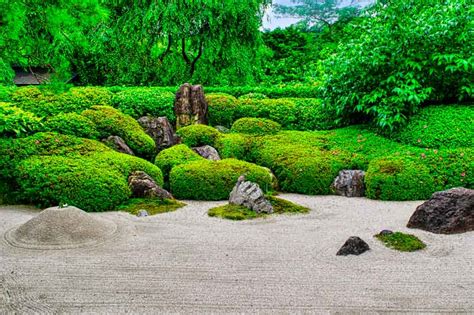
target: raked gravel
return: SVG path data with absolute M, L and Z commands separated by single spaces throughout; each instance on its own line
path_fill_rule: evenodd
M 306 196 L 286 194 L 281 197 L 312 208 L 311 214 L 274 216 L 264 219 L 237 222 L 207 217 L 207 209 L 224 203 L 189 201 L 187 206 L 174 212 L 141 218 L 117 212 L 93 214 L 115 222 L 122 232 L 105 242 L 94 246 L 59 250 L 34 250 L 11 246 L 3 237 L 5 232 L 27 221 L 39 212 L 33 208 L 20 206 L 0 206 L 0 314 L 59 313 L 267 313 L 321 313 L 325 314 L 354 313 L 360 314 L 383 313 L 474 313 L 474 233 L 439 235 L 404 227 L 419 202 L 387 202 L 331 196 Z M 398 230 L 415 234 L 429 246 L 424 250 L 412 253 L 402 253 L 386 248 L 372 236 L 383 229 Z M 372 249 L 361 256 L 335 256 L 337 252 L 349 236 L 360 236 Z

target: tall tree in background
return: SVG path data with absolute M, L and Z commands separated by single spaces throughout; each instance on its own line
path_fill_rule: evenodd
M 35 66 L 47 67 L 60 80 L 68 80 L 75 65 L 75 56 L 89 48 L 89 43 L 86 33 L 97 26 L 100 22 L 105 20 L 108 12 L 100 5 L 99 0 L 60 0 L 0 0 L 0 84 L 11 84 L 14 76 L 11 66 L 20 66 L 26 69 Z

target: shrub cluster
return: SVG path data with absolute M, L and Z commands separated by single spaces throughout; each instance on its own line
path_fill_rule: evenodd
M 314 98 L 318 97 L 318 87 L 309 85 L 287 85 L 283 86 L 243 86 L 239 87 L 233 86 L 205 87 L 205 93 L 223 93 L 231 95 L 235 97 L 239 97 L 244 95 L 253 94 L 265 95 L 266 97 L 275 99 L 278 98 L 284 98 L 288 97 L 293 98 Z
M 263 118 L 241 118 L 233 123 L 231 130 L 234 132 L 253 135 L 269 135 L 278 133 L 281 129 L 281 125 L 271 120 Z
M 99 132 L 98 132 L 95 124 L 88 118 L 82 115 L 73 112 L 71 113 L 63 113 L 47 118 L 43 125 L 45 131 L 56 132 L 66 135 L 71 135 L 84 138 L 97 139 L 99 138 Z
M 25 136 L 39 130 L 41 127 L 41 120 L 33 114 L 16 107 L 8 103 L 4 103 L 0 102 L 0 137 L 18 137 Z
M 169 175 L 173 167 L 190 162 L 195 161 L 203 160 L 203 158 L 184 144 L 180 144 L 164 150 L 160 151 L 155 160 L 155 164 L 162 170 L 166 183 L 167 181 L 168 183 Z
M 215 146 L 215 141 L 219 138 L 220 134 L 218 130 L 212 127 L 205 125 L 199 124 L 195 124 L 197 125 L 192 125 L 180 128 L 177 132 L 177 135 L 181 137 L 182 143 L 190 147 L 197 147 L 206 145 Z

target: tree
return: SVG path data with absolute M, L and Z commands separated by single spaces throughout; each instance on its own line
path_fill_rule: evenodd
M 75 60 L 74 56 L 82 51 L 87 50 L 89 43 L 85 34 L 107 18 L 107 11 L 99 4 L 99 0 L 63 0 L 59 1 L 49 0 L 0 0 L 1 21 L 0 26 L 0 83 L 11 84 L 14 74 L 11 67 L 17 65 L 28 69 L 34 66 L 46 67 L 54 74 L 56 79 L 63 80 L 69 79 L 74 66 Z

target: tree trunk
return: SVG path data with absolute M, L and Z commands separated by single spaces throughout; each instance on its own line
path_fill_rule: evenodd
M 203 89 L 201 85 L 195 85 L 193 86 L 188 83 L 184 83 L 178 90 L 174 103 L 174 110 L 177 120 L 176 125 L 176 129 L 186 126 L 196 124 L 203 124 L 207 125 L 208 121 L 208 105 L 205 99 Z

